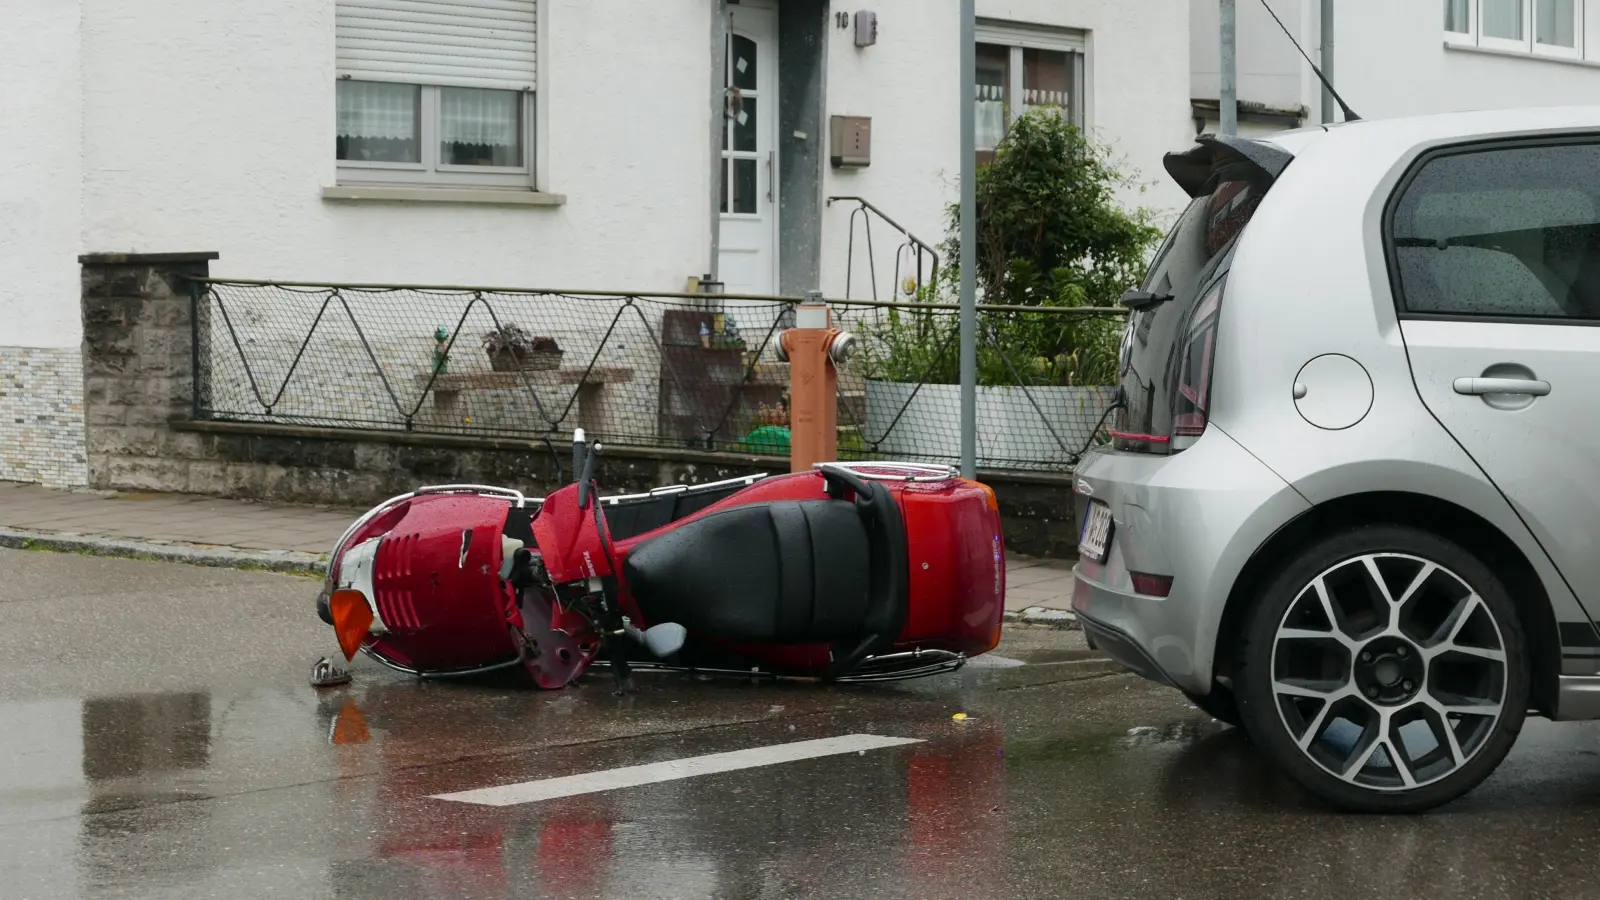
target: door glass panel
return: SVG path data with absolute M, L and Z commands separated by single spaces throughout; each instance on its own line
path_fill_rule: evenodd
M 1071 95 L 1071 54 L 1067 52 L 1023 48 L 1024 105 L 1026 109 L 1047 108 L 1065 111 L 1069 108 Z
M 1406 311 L 1460 315 L 1600 319 L 1600 186 L 1593 177 L 1600 168 L 1600 145 L 1560 145 L 1479 151 L 1440 157 L 1425 164 L 1402 195 L 1390 227 L 1403 304 Z
M 729 84 L 744 90 L 753 91 L 757 89 L 757 44 L 749 38 L 741 35 L 732 35 L 729 45 Z
M 731 122 L 733 134 L 733 150 L 739 152 L 755 152 L 757 148 L 757 102 L 755 98 L 745 97 Z
M 733 207 L 732 212 L 742 214 L 753 214 L 757 212 L 757 201 L 758 165 L 755 159 L 736 159 L 732 161 L 733 167 Z

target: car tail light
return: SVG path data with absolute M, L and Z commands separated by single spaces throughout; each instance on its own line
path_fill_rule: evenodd
M 1169 595 L 1173 581 L 1172 576 L 1165 576 L 1134 572 L 1129 572 L 1134 591 L 1138 594 L 1155 597 L 1165 597 Z
M 1195 308 L 1181 351 L 1177 388 L 1173 402 L 1173 431 L 1170 447 L 1174 452 L 1191 446 L 1206 429 L 1209 418 L 1212 382 L 1223 283 L 1218 282 Z

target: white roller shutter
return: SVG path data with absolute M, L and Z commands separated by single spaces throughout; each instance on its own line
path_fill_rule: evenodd
M 535 90 L 537 0 L 336 0 L 336 38 L 338 75 L 342 78 L 445 86 Z

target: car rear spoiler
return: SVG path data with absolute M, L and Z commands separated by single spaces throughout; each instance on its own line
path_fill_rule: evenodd
M 1176 183 L 1192 198 L 1210 194 L 1221 180 L 1275 180 L 1293 159 L 1293 155 L 1274 145 L 1266 142 L 1226 135 L 1205 135 L 1197 139 L 1197 145 L 1186 151 L 1166 154 L 1163 166 Z

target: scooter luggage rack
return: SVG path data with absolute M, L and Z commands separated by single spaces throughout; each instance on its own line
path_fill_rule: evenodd
M 868 658 L 851 674 L 833 679 L 839 683 L 884 683 L 908 680 L 957 671 L 967 663 L 966 654 L 951 651 L 918 649 Z M 820 680 L 814 676 L 799 676 L 778 674 L 755 667 L 748 669 L 734 669 L 678 666 L 652 661 L 629 661 L 629 667 L 635 670 L 699 674 L 758 680 Z M 594 665 L 610 666 L 610 661 L 596 660 Z
M 725 488 L 738 484 L 749 486 L 768 477 L 768 472 L 755 475 L 737 477 L 715 482 L 694 485 L 678 484 L 659 487 L 644 493 L 608 496 L 600 498 L 601 503 L 607 505 L 615 505 L 622 502 L 654 498 L 666 495 L 684 493 L 697 493 Z
M 542 503 L 544 498 L 528 498 L 519 491 L 495 486 L 468 484 L 453 484 L 421 487 L 414 491 L 393 497 L 375 506 L 357 518 L 341 535 L 335 543 L 329 561 L 339 559 L 351 537 L 371 521 L 404 502 L 419 496 L 435 494 L 469 493 L 500 498 L 512 503 L 515 508 L 521 508 L 531 503 Z
M 959 470 L 951 466 L 899 461 L 857 462 L 853 463 L 825 462 L 817 463 L 813 466 L 817 471 L 844 470 L 865 480 L 908 483 L 933 483 L 945 481 L 959 477 Z M 895 469 L 905 470 L 904 474 L 892 474 L 882 470 Z

